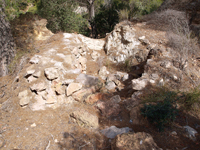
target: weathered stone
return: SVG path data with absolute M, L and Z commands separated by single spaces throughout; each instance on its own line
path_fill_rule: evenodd
M 82 88 L 82 84 L 78 83 L 70 83 L 68 87 L 66 89 L 66 95 L 69 96 L 73 94 L 75 92 L 81 89 Z
M 53 67 L 49 68 L 47 68 L 44 70 L 45 76 L 46 74 L 47 79 L 52 80 L 53 80 L 59 77 L 59 74 L 57 69 Z
M 94 86 L 98 84 L 99 80 L 98 78 L 93 76 L 84 74 L 80 74 L 76 79 L 76 82 L 78 82 L 82 84 L 87 87 Z
M 111 144 L 112 150 L 160 150 L 160 149 L 154 141 L 151 135 L 147 133 L 143 132 L 140 132 L 136 133 L 128 133 L 120 134 L 116 136 L 115 140 L 112 141 L 112 146 Z
M 105 87 L 106 89 L 111 90 L 115 90 L 116 86 L 114 82 L 111 81 L 110 83 L 109 81 Z
M 129 74 L 125 74 L 122 79 L 122 81 L 125 81 L 129 79 Z
M 31 58 L 29 62 L 29 63 L 34 64 L 38 64 L 40 60 L 40 58 L 43 56 L 37 55 L 33 55 L 35 56 Z
M 54 35 L 51 31 L 47 29 L 46 24 L 47 26 L 47 20 L 45 19 L 40 19 L 35 21 L 34 21 L 32 25 L 33 25 L 34 35 L 34 39 L 37 40 L 45 40 L 49 39 L 52 35 Z
M 20 100 L 19 104 L 21 105 L 19 106 L 24 106 L 29 104 L 30 100 L 32 97 L 30 96 L 28 96 L 28 91 L 26 90 L 21 92 L 20 92 L 18 96 Z
M 75 102 L 74 98 L 71 96 L 70 96 L 66 98 L 66 102 L 64 103 L 68 104 L 71 104 Z
M 25 77 L 27 77 L 31 75 L 35 72 L 35 68 L 34 70 L 35 66 L 33 65 L 29 66 L 26 70 L 26 74 Z
M 100 50 L 104 49 L 105 41 L 104 39 L 95 39 L 89 38 L 79 34 L 78 36 L 82 39 L 82 42 L 86 44 L 89 49 L 94 50 Z
M 74 82 L 74 79 L 67 79 L 63 81 L 62 82 L 63 85 L 68 85 L 73 82 Z
M 141 36 L 143 37 L 139 37 L 138 40 L 144 45 L 149 45 L 150 43 L 146 38 L 145 40 L 145 36 Z
M 85 57 L 79 57 L 79 59 L 78 60 L 81 65 L 81 68 L 83 71 L 86 70 L 86 66 L 87 60 Z
M 58 95 L 57 98 L 57 103 L 60 105 L 66 104 L 67 102 L 67 98 L 65 94 L 61 95 Z
M 135 37 L 135 29 L 131 26 L 129 25 L 132 23 L 128 23 L 122 22 L 117 25 L 116 25 L 114 30 L 106 37 L 106 41 L 105 48 L 106 53 L 111 61 L 118 63 L 120 62 L 124 62 L 129 56 L 133 55 L 133 49 L 135 49 L 140 43 Z
M 177 132 L 175 131 L 173 131 L 173 133 L 172 131 L 170 135 L 177 136 Z
M 108 69 L 104 66 L 100 68 L 99 72 L 99 76 L 104 80 L 106 80 L 107 76 L 109 73 L 107 70 Z
M 65 88 L 66 87 L 62 86 L 62 83 L 58 81 L 54 80 L 53 82 L 52 80 L 52 88 L 54 88 L 56 93 L 56 94 L 60 95 L 65 94 Z
M 113 116 L 117 116 L 121 111 L 120 105 L 111 101 L 103 102 L 105 101 L 98 101 L 96 105 L 97 108 L 99 109 L 103 116 L 108 117 Z
M 141 50 L 137 50 L 139 51 L 135 54 L 135 57 L 138 63 L 140 63 L 144 62 L 147 58 L 148 54 L 148 51 Z
M 191 139 L 195 141 L 196 140 L 196 136 L 195 136 L 198 132 L 194 129 L 189 126 L 185 126 L 183 127 L 187 133 L 187 136 Z
M 115 85 L 119 86 L 117 87 L 121 86 L 121 82 L 118 80 L 114 80 Z
M 31 90 L 33 91 L 37 91 L 38 92 L 42 91 L 46 89 L 46 84 L 43 82 L 39 82 L 41 83 L 34 84 L 31 86 L 30 87 Z
M 82 102 L 90 95 L 96 91 L 94 85 L 93 87 L 85 89 L 82 89 L 72 94 L 72 97 L 77 101 Z
M 160 66 L 167 69 L 171 67 L 172 66 L 171 62 L 167 61 L 165 61 L 161 63 Z
M 102 99 L 103 95 L 101 93 L 97 93 L 95 94 L 90 95 L 85 99 L 85 103 L 89 104 L 93 104 L 97 102 L 97 101 Z
M 117 80 L 121 80 L 121 77 L 118 73 L 118 72 L 115 74 L 109 74 L 106 80 L 107 82 Z
M 55 104 L 53 103 L 57 102 L 57 97 L 53 95 L 49 96 L 48 97 L 46 100 L 46 104 Z
M 116 76 L 117 81 L 118 80 L 122 80 L 124 76 L 127 76 L 128 74 L 129 73 L 121 72 L 117 71 L 115 76 Z
M 37 80 L 38 79 L 32 76 L 29 76 L 27 79 L 27 80 L 29 83 L 33 82 Z
M 119 95 L 116 95 L 112 97 L 111 96 L 110 101 L 111 101 L 115 103 L 117 103 L 121 102 L 121 99 Z
M 135 90 L 141 90 L 146 87 L 146 86 L 148 82 L 148 80 L 144 79 L 139 79 L 141 78 L 137 79 L 133 79 L 132 82 L 132 88 Z
M 81 109 L 79 109 L 75 111 L 70 114 L 70 117 L 73 118 L 76 123 L 80 126 L 85 127 L 89 127 L 98 128 L 99 124 L 97 115 L 95 114 L 93 114 L 87 111 L 88 110 Z
M 56 84 L 55 91 L 58 95 L 66 94 L 65 93 L 65 87 L 60 84 L 58 84 L 57 86 Z
M 42 97 L 42 96 L 39 95 L 35 95 L 34 100 L 35 98 L 36 102 L 30 105 L 30 109 L 33 111 L 45 110 L 46 99 L 45 101 Z
M 45 101 L 47 98 L 47 94 L 48 94 L 45 90 L 43 91 L 37 92 L 38 95 L 42 96 L 42 97 Z
M 109 127 L 100 131 L 100 132 L 108 138 L 112 138 L 110 139 L 114 138 L 119 134 L 127 133 L 131 130 L 130 129 L 129 127 L 119 128 L 115 127 L 117 126 L 113 126 Z
M 73 60 L 71 55 L 66 55 L 64 59 L 65 61 L 65 63 L 72 65 L 73 64 Z
M 93 53 L 91 55 L 92 59 L 95 61 L 100 57 L 100 53 L 99 53 L 95 51 L 93 51 Z
M 36 71 L 38 72 L 33 73 L 33 76 L 37 78 L 39 78 L 41 75 L 41 71 Z

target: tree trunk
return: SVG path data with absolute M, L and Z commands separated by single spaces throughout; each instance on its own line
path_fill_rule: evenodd
M 8 65 L 11 61 L 15 55 L 15 46 L 13 38 L 11 32 L 10 25 L 8 21 L 7 19 L 6 21 L 6 16 L 4 12 L 5 5 L 5 1 L 3 0 L 2 1 L 2 7 L 0 7 L 0 76 L 4 76 L 8 74 Z
M 94 3 L 95 0 L 88 0 L 89 6 L 90 19 L 91 21 L 94 17 L 95 16 Z

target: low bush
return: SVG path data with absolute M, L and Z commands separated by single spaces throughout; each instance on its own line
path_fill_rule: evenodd
M 149 16 L 151 17 L 149 23 L 152 23 L 156 25 L 157 29 L 166 30 L 167 32 L 166 36 L 168 39 L 168 45 L 178 54 L 178 58 L 177 58 L 180 62 L 184 64 L 188 59 L 190 57 L 194 57 L 194 56 L 199 54 L 198 39 L 193 36 L 192 35 L 189 24 L 189 19 L 186 14 L 185 12 L 175 11 L 177 10 L 172 10 L 168 9 L 151 15 Z
M 159 131 L 163 131 L 165 126 L 168 125 L 170 125 L 175 119 L 178 113 L 178 112 L 177 108 L 173 105 L 175 101 L 174 100 L 174 93 L 172 92 L 168 92 L 162 97 L 158 96 L 163 99 L 165 100 L 159 102 L 158 101 L 156 105 L 152 104 L 147 105 L 145 104 L 143 108 L 141 110 L 141 114 L 149 120 L 151 124 L 152 123 L 155 124 Z
M 137 18 L 142 16 L 143 15 L 149 14 L 157 9 L 163 2 L 163 0 L 130 0 L 129 5 L 129 10 L 130 10 L 129 14 L 130 18 L 134 17 L 138 17 Z
M 183 93 L 182 99 L 180 99 L 180 103 L 181 103 L 183 104 L 185 109 L 188 110 L 199 111 L 200 107 L 200 90 L 197 88 L 193 89 L 191 91 Z M 198 106 L 198 108 L 193 107 L 195 106 Z

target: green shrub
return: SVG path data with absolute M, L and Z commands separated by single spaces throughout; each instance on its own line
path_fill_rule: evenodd
M 8 20 L 12 20 L 16 18 L 17 17 L 19 17 L 19 15 L 24 13 L 23 10 L 25 10 L 30 2 L 31 4 L 35 5 L 38 0 L 5 0 L 5 7 L 6 5 L 5 12 Z
M 200 90 L 197 88 L 194 89 L 188 92 L 183 93 L 182 99 L 180 101 L 184 106 L 186 110 L 194 110 L 193 105 L 195 104 L 200 105 Z
M 129 5 L 130 9 L 130 13 L 129 16 L 132 17 L 139 17 L 143 15 L 149 14 L 158 8 L 163 2 L 163 0 L 130 0 Z
M 155 88 L 151 88 L 151 90 L 149 90 L 145 91 L 145 93 L 143 97 L 143 101 L 144 103 L 153 102 L 163 102 L 166 98 L 166 96 L 167 98 L 169 94 L 170 95 L 170 99 L 175 100 L 173 101 L 178 101 L 180 96 L 178 96 L 178 92 L 172 91 L 171 92 L 168 88 L 164 87 L 153 87 Z
M 77 6 L 77 4 L 72 1 L 60 0 L 41 0 L 40 4 L 38 6 L 38 11 L 41 16 L 47 19 L 48 22 L 47 27 L 49 29 L 53 32 L 55 32 L 53 33 L 61 31 L 68 32 L 75 32 L 80 33 L 85 35 L 87 34 L 88 24 L 87 20 L 83 18 L 80 14 L 76 14 L 74 11 Z
M 145 117 L 152 123 L 156 125 L 158 127 L 159 131 L 162 131 L 166 125 L 170 125 L 175 119 L 177 115 L 178 111 L 173 105 L 174 101 L 174 93 L 172 92 L 167 92 L 163 97 L 164 101 L 159 102 L 155 105 L 153 104 L 146 105 L 145 103 L 144 107 L 141 110 L 141 114 Z
M 108 33 L 111 32 L 114 28 L 114 27 L 119 21 L 118 12 L 117 14 L 116 4 L 112 4 L 109 6 L 105 5 L 101 5 L 98 12 L 95 16 L 94 20 L 96 28 L 96 32 L 98 33 L 95 33 L 101 37 L 105 37 L 107 32 Z

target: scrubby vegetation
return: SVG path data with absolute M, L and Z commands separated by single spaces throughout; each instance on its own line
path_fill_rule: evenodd
M 197 38 L 193 36 L 192 32 L 190 29 L 189 23 L 189 19 L 186 13 L 174 10 L 172 10 L 168 9 L 160 12 L 158 12 L 149 16 L 150 22 L 151 23 L 156 24 L 157 29 L 164 30 L 168 31 L 167 32 L 166 36 L 168 39 L 168 44 L 179 56 L 178 60 L 183 64 L 188 60 L 188 57 L 192 57 L 196 55 L 198 55 L 199 51 L 198 42 Z
M 144 108 L 141 109 L 141 112 L 144 117 L 148 117 L 147 118 L 150 122 L 154 124 L 158 127 L 159 131 L 163 131 L 164 127 L 167 125 L 168 125 L 174 121 L 177 115 L 178 110 L 172 105 L 171 93 L 168 93 L 166 96 L 164 101 L 162 102 L 158 102 L 156 105 L 152 104 L 147 105 L 145 104 Z
M 132 0 L 126 1 L 112 0 L 108 2 L 110 3 L 105 3 L 101 4 L 95 16 L 95 17 L 94 21 L 96 26 L 97 32 L 96 34 L 100 36 L 100 37 L 104 37 L 106 34 L 107 33 L 113 30 L 114 26 L 120 21 L 127 20 L 131 20 L 139 18 L 141 18 L 141 16 L 148 14 L 154 11 L 155 10 L 162 4 L 163 0 Z
M 97 38 L 101 37 L 105 37 L 106 33 L 111 32 L 116 24 L 123 20 L 129 20 L 135 18 L 139 18 L 143 15 L 148 14 L 157 9 L 161 4 L 164 0 L 128 0 L 124 1 L 116 0 L 95 0 L 95 17 L 91 19 L 88 14 L 80 14 L 74 13 L 78 5 L 82 6 L 84 2 L 85 4 L 88 2 L 78 0 L 74 1 L 68 0 L 20 0 L 14 1 L 10 0 L 6 0 L 6 13 L 9 20 L 12 20 L 22 14 L 29 12 L 33 14 L 38 14 L 42 17 L 48 19 L 48 24 L 47 26 L 53 33 L 61 31 L 68 32 L 75 32 L 90 36 L 89 30 L 89 26 L 94 29 L 92 34 L 94 34 L 93 37 Z
M 199 88 L 196 88 L 189 91 L 188 92 L 172 91 L 164 87 L 160 88 L 155 88 L 148 92 L 144 94 L 143 101 L 143 103 L 145 103 L 144 107 L 141 110 L 141 114 L 145 117 L 151 122 L 149 123 L 155 124 L 159 131 L 163 131 L 166 126 L 166 125 L 170 125 L 174 120 L 175 122 L 176 117 L 178 114 L 178 109 L 181 111 L 186 111 L 184 110 L 191 111 L 200 111 L 200 92 Z M 179 105 L 179 108 L 176 107 Z
M 88 27 L 87 26 L 87 20 L 83 18 L 81 14 L 78 14 L 73 11 L 77 8 L 77 3 L 72 2 L 74 1 L 58 0 L 41 0 L 41 1 L 38 7 L 39 9 L 39 15 L 40 15 L 48 20 L 48 22 L 47 27 L 54 33 L 59 31 L 72 32 L 77 32 L 86 35 Z

